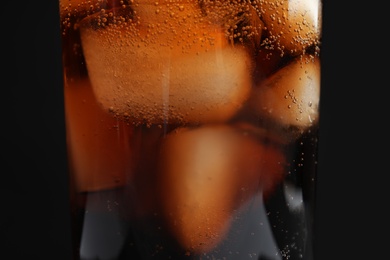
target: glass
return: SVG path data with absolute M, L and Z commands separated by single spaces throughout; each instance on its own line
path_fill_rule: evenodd
M 313 259 L 313 237 L 320 95 L 321 0 L 152 0 L 59 0 L 61 24 L 66 128 L 67 137 L 74 260 L 171 259 L 247 259 L 278 260 Z

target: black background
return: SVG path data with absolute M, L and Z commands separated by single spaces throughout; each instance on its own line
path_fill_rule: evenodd
M 389 207 L 387 177 L 390 173 L 387 124 L 390 97 L 387 93 L 389 69 L 386 39 L 387 29 L 382 26 L 388 24 L 387 16 L 380 13 L 385 8 L 378 5 L 340 3 L 345 1 L 324 1 L 323 28 L 320 151 L 318 181 L 316 232 L 316 260 L 373 259 L 387 259 L 389 237 L 386 212 Z M 70 237 L 67 192 L 66 162 L 64 132 L 58 4 L 57 0 L 41 0 L 37 1 L 5 1 L 0 9 L 1 65 L 0 91 L 1 117 L 0 211 L 0 259 L 70 260 Z

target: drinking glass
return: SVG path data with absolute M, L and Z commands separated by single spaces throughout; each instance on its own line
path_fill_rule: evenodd
M 241 259 L 278 260 L 313 259 L 315 191 L 316 181 L 320 94 L 320 63 L 322 0 L 63 0 L 59 0 L 67 146 L 69 166 L 69 195 L 71 208 L 73 260 L 176 259 Z

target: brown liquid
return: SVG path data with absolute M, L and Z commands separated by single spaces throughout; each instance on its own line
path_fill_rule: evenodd
M 65 106 L 71 183 L 74 259 L 312 259 L 312 230 L 318 122 L 319 80 L 319 36 L 305 27 L 311 21 L 307 16 L 305 22 L 289 21 L 301 28 L 279 34 L 280 28 L 269 22 L 268 16 L 281 13 L 267 2 L 229 1 L 221 5 L 213 1 L 152 1 L 146 5 L 136 5 L 137 1 L 72 1 L 60 0 L 65 90 Z

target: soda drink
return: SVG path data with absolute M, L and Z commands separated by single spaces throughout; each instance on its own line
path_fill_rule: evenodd
M 62 43 L 66 131 L 67 137 L 74 260 L 173 259 L 248 259 L 275 260 L 313 259 L 313 236 L 320 93 L 321 0 L 59 0 Z

